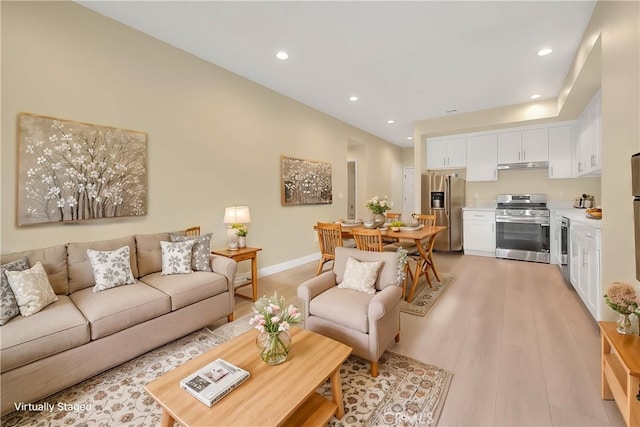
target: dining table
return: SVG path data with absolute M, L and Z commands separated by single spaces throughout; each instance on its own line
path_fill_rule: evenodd
M 413 227 L 409 226 L 405 227 L 399 227 L 398 231 L 394 231 L 388 227 L 381 227 L 380 231 L 383 238 L 388 238 L 396 240 L 412 240 L 415 244 L 418 256 L 417 259 L 418 265 L 414 274 L 410 291 L 407 296 L 407 302 L 412 302 L 419 279 L 423 274 L 430 284 L 427 275 L 429 265 L 438 277 L 437 269 L 433 260 L 431 240 L 436 238 L 439 233 L 447 229 L 447 226 L 427 225 Z M 342 235 L 343 239 L 349 239 L 353 238 L 353 228 L 367 228 L 362 225 L 342 224 Z

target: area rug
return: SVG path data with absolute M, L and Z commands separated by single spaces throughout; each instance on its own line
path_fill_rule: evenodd
M 64 425 L 83 426 L 159 426 L 162 409 L 144 390 L 145 385 L 161 375 L 220 344 L 236 334 L 249 329 L 247 319 L 239 319 L 212 331 L 203 329 L 143 355 L 133 360 L 33 404 L 34 411 L 17 411 L 2 418 L 1 426 L 60 426 Z M 369 362 L 353 356 L 349 357 L 340 369 L 346 413 L 342 420 L 331 419 L 330 426 L 375 426 L 390 425 L 432 426 L 436 424 L 449 387 L 451 376 L 449 372 L 391 352 L 385 352 L 379 362 L 379 375 L 376 379 L 369 377 Z M 317 390 L 331 400 L 331 387 L 328 381 Z
M 440 273 L 441 282 L 435 279 L 434 275 L 430 276 L 433 287 L 429 287 L 425 278 L 421 276 L 416 289 L 413 300 L 409 304 L 405 299 L 401 303 L 401 312 L 419 316 L 425 316 L 426 314 L 447 287 L 453 280 L 453 275 L 445 273 Z M 407 287 L 407 294 L 409 291 L 410 285 L 408 282 Z

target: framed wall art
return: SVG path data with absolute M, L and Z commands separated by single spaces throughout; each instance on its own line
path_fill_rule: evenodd
M 108 218 L 146 215 L 147 203 L 146 133 L 23 113 L 19 115 L 18 225 L 59 222 L 70 222 Z
M 281 156 L 281 195 L 282 205 L 332 204 L 332 177 L 331 164 L 327 162 L 298 159 L 285 156 Z

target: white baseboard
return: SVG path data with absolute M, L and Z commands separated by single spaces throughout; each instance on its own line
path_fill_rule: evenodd
M 264 267 L 258 270 L 258 278 L 263 277 L 278 273 L 295 267 L 315 261 L 321 260 L 321 252 L 317 252 L 312 254 L 298 258 L 278 264 L 270 266 Z

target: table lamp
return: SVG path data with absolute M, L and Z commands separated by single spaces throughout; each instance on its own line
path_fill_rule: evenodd
M 234 206 L 225 208 L 224 220 L 222 221 L 226 224 L 229 224 L 227 230 L 227 238 L 228 248 L 231 250 L 237 250 L 239 247 L 239 236 L 237 232 L 238 228 L 243 228 L 243 225 L 251 222 L 250 212 L 248 206 Z

